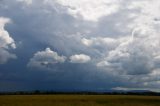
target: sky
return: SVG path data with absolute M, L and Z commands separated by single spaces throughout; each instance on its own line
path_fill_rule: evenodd
M 160 13 L 159 15 L 160 7 L 160 0 L 0 0 L 0 91 L 38 90 L 76 91 L 79 90 L 81 91 L 86 90 L 94 91 L 117 90 L 143 90 L 160 91 L 160 34 Z

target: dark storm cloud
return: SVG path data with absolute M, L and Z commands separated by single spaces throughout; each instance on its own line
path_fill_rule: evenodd
M 6 53 L 0 48 L 0 57 L 3 51 L 3 54 L 8 54 L 7 58 L 1 60 L 5 60 L 6 64 L 0 65 L 0 78 L 1 76 L 0 85 L 3 86 L 1 90 L 13 88 L 16 89 L 72 89 L 97 89 L 124 88 L 142 88 L 155 89 L 159 88 L 159 79 L 156 78 L 159 73 L 160 54 L 158 30 L 160 26 L 158 22 L 153 20 L 160 17 L 157 13 L 158 13 L 160 2 L 156 1 L 142 0 L 127 1 L 123 0 L 119 1 L 115 0 L 85 0 L 76 1 L 72 0 L 68 1 L 62 0 L 18 0 L 12 1 L 8 0 L 0 1 L 0 17 L 5 17 L 11 20 L 13 22 L 6 25 L 5 30 L 9 33 L 9 37 L 15 41 L 16 49 L 5 50 Z M 47 47 L 50 48 L 51 54 L 44 51 Z M 12 60 L 14 53 L 18 59 Z M 42 67 L 36 68 L 35 63 Z M 64 55 L 66 59 L 59 59 Z M 45 52 L 42 57 L 41 52 Z M 35 56 L 38 52 L 39 56 Z M 0 45 L 1 43 L 1 36 L 0 38 Z M 59 60 L 65 60 L 63 62 Z M 34 67 L 27 67 L 29 66 L 34 66 Z

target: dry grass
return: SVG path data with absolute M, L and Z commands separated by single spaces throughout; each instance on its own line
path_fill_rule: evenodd
M 13 95 L 7 96 L 0 96 L 0 106 L 160 106 L 160 97 L 152 96 L 134 96 L 116 95 L 115 96 L 109 95 Z

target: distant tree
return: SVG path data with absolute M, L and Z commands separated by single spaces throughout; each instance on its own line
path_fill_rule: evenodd
M 36 90 L 32 93 L 35 94 L 40 94 L 41 93 L 40 90 Z

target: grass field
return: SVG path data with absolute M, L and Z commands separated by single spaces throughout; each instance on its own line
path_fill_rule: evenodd
M 160 106 L 160 97 L 152 96 L 134 96 L 116 95 L 78 95 L 7 95 L 5 96 L 0 96 L 0 106 Z

